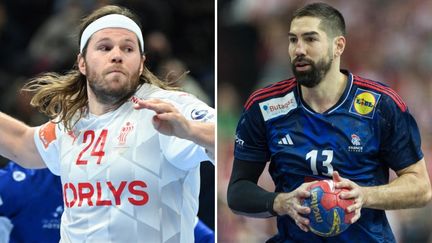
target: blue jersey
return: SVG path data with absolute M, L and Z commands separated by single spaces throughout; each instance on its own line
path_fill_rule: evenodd
M 28 243 L 35 242 L 59 242 L 60 236 L 60 220 L 63 210 L 63 204 L 60 177 L 54 175 L 47 169 L 34 170 L 32 169 L 25 169 L 14 163 L 9 163 L 6 167 L 0 170 L 0 216 L 9 219 L 13 226 L 10 236 L 10 242 L 24 242 Z
M 276 186 L 276 192 L 291 192 L 310 178 L 330 178 L 333 171 L 338 171 L 342 177 L 349 179 L 362 186 L 384 185 L 389 181 L 389 169 L 397 171 L 413 164 L 423 158 L 420 146 L 420 137 L 417 125 L 401 98 L 390 88 L 383 84 L 356 76 L 344 71 L 348 78 L 347 86 L 338 103 L 322 114 L 314 112 L 301 98 L 301 91 L 294 78 L 282 81 L 253 93 L 246 103 L 237 128 L 235 148 L 235 158 L 239 160 L 265 163 L 270 160 L 269 171 Z M 311 233 L 304 233 L 289 216 L 278 217 L 278 234 L 272 239 L 276 242 L 314 242 L 356 242 L 394 242 L 395 240 L 383 210 L 362 209 L 360 219 L 340 235 L 329 238 L 322 238 Z
M 195 226 L 194 231 L 194 242 L 197 243 L 213 243 L 215 242 L 214 231 L 207 226 L 203 221 L 199 220 Z

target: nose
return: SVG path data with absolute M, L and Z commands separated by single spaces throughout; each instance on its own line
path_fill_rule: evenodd
M 299 40 L 296 44 L 295 43 L 294 50 L 295 56 L 304 56 L 306 53 L 305 46 L 303 42 Z
M 121 50 L 119 49 L 121 48 L 115 47 L 113 49 L 112 47 L 111 54 L 111 62 L 116 63 L 122 63 L 122 59 L 123 59 Z

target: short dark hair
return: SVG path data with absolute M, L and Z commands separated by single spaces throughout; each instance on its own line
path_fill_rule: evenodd
M 346 36 L 346 30 L 345 21 L 343 16 L 338 10 L 331 6 L 325 3 L 318 2 L 316 3 L 309 4 L 295 11 L 291 20 L 291 21 L 297 18 L 302 17 L 316 17 L 321 19 L 320 27 L 331 37 L 334 37 L 339 35 Z

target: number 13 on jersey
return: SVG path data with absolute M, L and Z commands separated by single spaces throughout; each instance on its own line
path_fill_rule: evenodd
M 333 150 L 321 150 L 323 151 L 316 150 L 312 150 L 306 154 L 306 160 L 310 160 L 310 166 L 314 176 L 320 174 L 331 177 L 333 172 L 332 159 L 333 161 Z M 321 162 L 323 166 L 327 168 L 327 172 L 322 171 L 321 173 L 318 173 L 317 166 L 317 162 Z M 323 158 L 323 161 L 318 161 L 318 157 Z
M 104 129 L 101 133 L 97 139 L 95 143 L 94 144 L 95 138 L 95 131 L 91 130 L 88 130 L 84 132 L 83 137 L 83 143 L 87 145 L 83 148 L 83 149 L 79 154 L 77 159 L 76 162 L 77 165 L 86 165 L 89 161 L 81 158 L 84 157 L 82 156 L 87 157 L 87 151 L 91 146 L 92 148 L 90 155 L 91 156 L 97 157 L 97 164 L 100 164 L 103 157 L 104 157 L 105 153 L 104 148 L 108 131 L 109 130 Z

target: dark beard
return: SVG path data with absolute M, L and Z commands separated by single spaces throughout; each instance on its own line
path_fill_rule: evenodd
M 319 60 L 316 64 L 311 60 L 307 59 L 303 56 L 298 56 L 300 57 L 295 58 L 291 65 L 294 76 L 295 76 L 296 80 L 299 84 L 309 88 L 312 88 L 318 85 L 329 70 L 331 66 L 333 59 L 331 59 L 327 62 L 323 59 Z M 307 62 L 311 67 L 311 69 L 307 71 L 297 71 L 295 67 L 295 63 L 297 62 L 300 61 Z
M 108 91 L 99 86 L 95 85 L 95 83 L 93 82 L 89 82 L 89 85 L 91 89 L 99 103 L 115 107 L 121 104 L 129 98 L 134 94 L 138 86 L 127 88 L 115 91 Z

